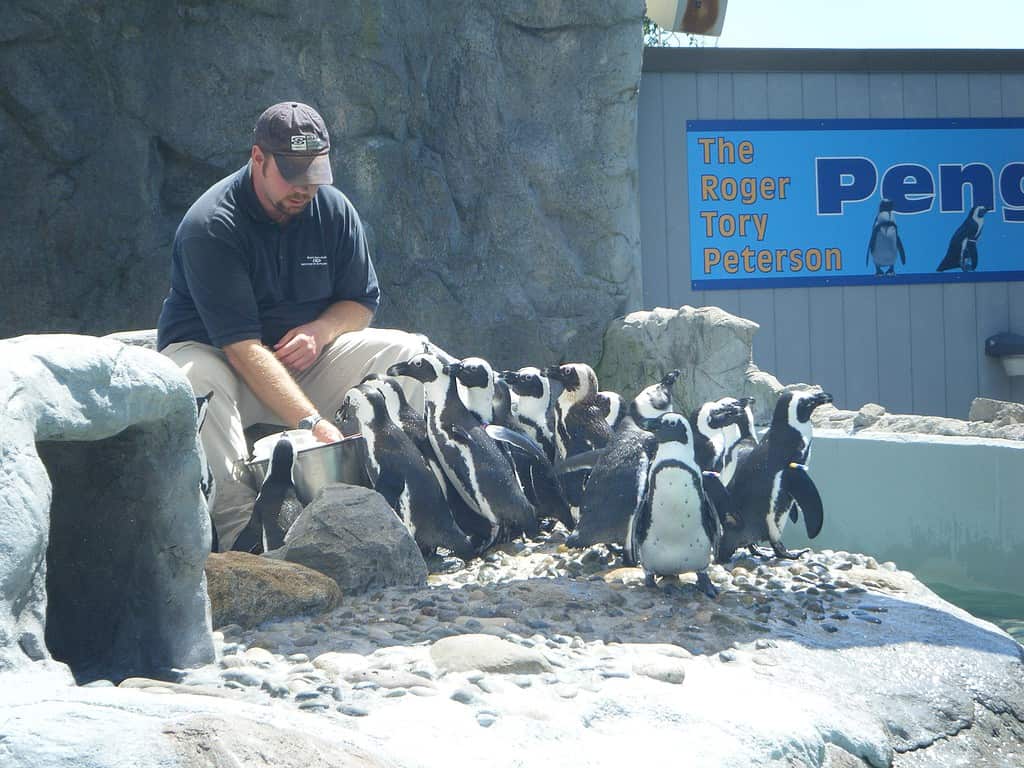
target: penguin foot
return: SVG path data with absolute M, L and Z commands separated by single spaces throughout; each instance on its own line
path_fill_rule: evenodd
M 447 574 L 459 571 L 466 567 L 465 561 L 461 558 L 454 555 L 445 555 L 435 552 L 425 557 L 426 564 L 430 573 L 434 573 Z
M 798 559 L 803 555 L 810 551 L 810 548 L 802 548 L 804 549 L 790 551 L 780 542 L 776 542 L 771 545 L 775 556 L 781 559 L 789 559 L 794 560 Z
M 711 599 L 716 599 L 719 593 L 719 589 L 712 583 L 706 571 L 697 571 L 697 588 Z
M 754 544 L 750 544 L 747 548 L 750 554 L 765 559 L 771 559 L 776 556 L 774 550 L 760 547 Z
M 654 573 L 645 571 L 645 585 L 650 588 L 656 588 L 655 575 Z

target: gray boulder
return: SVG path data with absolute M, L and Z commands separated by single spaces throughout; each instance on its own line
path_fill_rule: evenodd
M 274 557 L 304 565 L 332 577 L 346 594 L 397 585 L 422 585 L 426 583 L 427 566 L 412 536 L 380 493 L 366 488 L 344 484 L 329 484 L 308 504 L 288 531 L 284 546 L 268 554 Z
M 203 565 L 210 546 L 210 522 L 198 490 L 200 468 L 196 448 L 196 407 L 190 385 L 175 365 L 161 355 L 108 340 L 72 335 L 28 336 L 0 341 L 0 670 L 54 669 L 54 660 L 66 663 L 77 680 L 165 675 L 169 669 L 206 662 L 213 658 Z
M 272 99 L 297 98 L 318 106 L 330 130 L 335 185 L 352 199 L 365 223 L 384 295 L 379 324 L 424 332 L 459 355 L 484 354 L 501 367 L 599 355 L 601 329 L 579 318 L 616 316 L 640 305 L 637 124 L 637 97 L 641 70 L 643 3 L 638 0 L 563 3 L 408 0 L 386 3 L 312 0 L 300 12 L 280 0 L 231 3 L 134 3 L 97 9 L 87 4 L 57 1 L 44 12 L 29 5 L 6 3 L 0 58 L 1 134 L 0 174 L 19 183 L 0 192 L 4 220 L 4 280 L 0 282 L 0 336 L 45 330 L 102 332 L 152 326 L 168 289 L 170 242 L 184 212 L 207 187 L 246 163 L 254 121 Z M 254 29 L 259 29 L 258 56 L 252 51 Z M 40 226 L 40 201 L 45 201 L 45 226 Z
M 603 352 L 597 371 L 601 388 L 619 391 L 624 397 L 632 398 L 644 387 L 660 379 L 668 371 L 678 367 L 682 373 L 674 389 L 677 407 L 686 414 L 705 402 L 727 396 L 755 396 L 754 416 L 758 423 L 767 422 L 783 387 L 775 377 L 757 368 L 752 361 L 752 341 L 758 325 L 752 321 L 732 315 L 716 307 L 695 308 L 684 305 L 678 309 L 656 308 L 650 311 L 638 311 L 612 321 L 605 330 Z
M 979 421 L 991 423 L 995 426 L 1004 426 L 1024 423 L 1024 404 L 997 400 L 989 398 L 979 397 L 973 400 L 970 408 L 969 421 Z

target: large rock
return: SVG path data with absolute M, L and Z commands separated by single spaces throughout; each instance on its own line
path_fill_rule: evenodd
M 989 398 L 979 397 L 973 400 L 970 408 L 969 421 L 981 421 L 991 423 L 995 426 L 1004 426 L 1024 423 L 1024 404 L 997 400 Z
M 752 340 L 759 326 L 752 321 L 732 315 L 716 307 L 695 308 L 685 305 L 678 309 L 656 308 L 650 311 L 638 311 L 613 320 L 605 331 L 603 352 L 597 371 L 601 388 L 614 390 L 630 398 L 674 368 L 682 371 L 674 390 L 678 409 L 687 413 L 709 400 L 715 400 L 725 396 L 754 396 L 757 400 L 754 409 L 755 420 L 759 423 L 767 422 L 783 387 L 775 377 L 758 369 L 752 360 Z
M 424 585 L 427 577 L 426 564 L 413 538 L 383 497 L 375 491 L 361 487 L 344 484 L 332 484 L 326 486 L 302 512 L 289 530 L 284 545 L 270 554 L 274 557 L 301 564 L 334 578 L 344 593 L 358 593 L 371 589 L 399 585 Z
M 636 129 L 644 4 L 639 0 L 538 3 L 533 0 L 401 0 L 387 3 L 315 0 L 296 6 L 289 2 L 88 4 L 57 0 L 43 10 L 23 3 L 5 6 L 0 63 L 1 176 L 19 181 L 1 191 L 5 276 L 0 285 L 0 336 L 44 330 L 103 332 L 153 326 L 168 287 L 170 243 L 183 213 L 206 187 L 244 164 L 256 116 L 275 98 L 298 98 L 318 105 L 331 131 L 335 183 L 357 206 L 365 222 L 384 294 L 379 324 L 423 331 L 457 354 L 483 354 L 503 366 L 568 358 L 597 359 L 601 328 L 580 318 L 611 318 L 641 304 Z
M 341 592 L 336 582 L 329 577 L 301 565 L 239 552 L 209 555 L 205 566 L 214 628 L 234 623 L 248 629 L 268 620 L 320 614 L 336 607 L 341 598 Z
M 0 342 L 0 669 L 52 668 L 54 659 L 67 663 L 78 680 L 155 675 L 210 660 L 213 656 L 203 567 L 210 544 L 210 522 L 198 490 L 200 468 L 196 448 L 196 408 L 192 389 L 177 367 L 162 356 L 113 341 L 80 336 L 25 336 Z

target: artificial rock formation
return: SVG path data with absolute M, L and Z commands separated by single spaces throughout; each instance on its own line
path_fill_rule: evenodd
M 318 106 L 331 130 L 335 184 L 353 200 L 365 222 L 384 296 L 377 324 L 424 332 L 457 355 L 482 354 L 502 367 L 598 357 L 601 328 L 582 319 L 614 317 L 640 305 L 636 132 L 644 4 L 639 0 L 561 3 L 407 0 L 391 3 L 315 0 L 296 6 L 289 2 L 84 4 L 62 0 L 44 5 L 17 2 L 5 11 L 0 51 L 0 134 L 4 136 L 0 174 L 19 183 L 1 190 L 5 275 L 0 287 L 0 336 L 51 330 L 97 333 L 153 326 L 168 288 L 170 242 L 183 213 L 207 186 L 242 166 L 248 156 L 252 126 L 266 105 L 290 97 Z
M 603 353 L 597 371 L 601 388 L 614 390 L 629 398 L 676 367 L 682 372 L 674 387 L 677 409 L 687 414 L 705 402 L 727 396 L 755 396 L 754 416 L 758 423 L 769 421 L 776 401 L 784 388 L 774 376 L 757 368 L 752 361 L 752 343 L 758 324 L 715 307 L 694 308 L 686 305 L 677 309 L 659 308 L 649 311 L 638 311 L 612 321 L 605 331 Z
M 71 335 L 25 336 L 0 342 L 0 671 L 61 670 L 53 661 L 65 662 L 77 680 L 165 674 L 169 669 L 210 661 L 213 656 L 203 566 L 210 543 L 209 521 L 198 491 L 200 470 L 196 447 L 196 407 L 190 385 L 174 364 L 162 356 L 113 341 Z

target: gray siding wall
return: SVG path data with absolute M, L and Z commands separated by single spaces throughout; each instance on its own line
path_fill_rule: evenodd
M 646 60 L 640 88 L 638 129 L 644 306 L 714 305 L 760 323 L 754 344 L 754 362 L 786 383 L 816 382 L 833 394 L 840 408 L 856 409 L 868 401 L 882 404 L 891 412 L 966 417 L 971 401 L 976 395 L 1024 402 L 1024 382 L 1006 376 L 998 362 L 984 355 L 984 339 L 1000 330 L 1024 333 L 1024 283 L 937 284 L 916 286 L 840 287 L 691 291 L 686 177 L 685 124 L 689 119 L 1007 117 L 1024 117 L 1024 77 L 1020 55 L 980 54 L 966 60 L 912 52 L 890 52 L 873 61 L 870 53 L 829 58 L 828 52 L 752 52 L 696 49 Z M 944 67 L 957 66 L 972 71 L 921 71 L 922 61 Z

